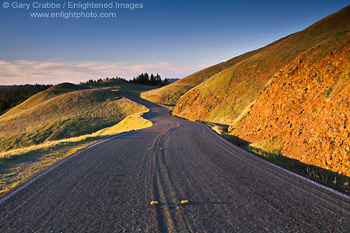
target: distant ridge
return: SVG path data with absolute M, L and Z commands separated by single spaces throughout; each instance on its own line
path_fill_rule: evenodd
M 180 80 L 179 78 L 165 78 L 167 79 L 169 83 L 173 83 Z

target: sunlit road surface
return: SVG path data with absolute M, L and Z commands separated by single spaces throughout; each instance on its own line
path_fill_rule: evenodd
M 313 183 L 267 162 L 230 144 L 201 123 L 192 122 L 170 116 L 165 108 L 128 96 L 152 109 L 146 117 L 155 123 L 153 127 L 125 134 L 106 141 L 83 151 L 64 162 L 0 204 L 0 232 L 350 232 L 350 199 L 346 196 Z

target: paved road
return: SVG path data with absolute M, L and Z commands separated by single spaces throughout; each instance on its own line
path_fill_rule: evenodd
M 11 198 L 0 204 L 0 232 L 176 232 L 349 232 L 350 222 L 350 199 L 338 195 L 278 168 L 238 148 L 227 142 L 200 123 L 192 122 L 170 116 L 165 108 L 140 100 L 152 110 L 147 116 L 155 123 L 153 127 L 114 138 L 84 151 L 43 176 Z M 152 200 L 160 201 L 158 206 L 149 205 Z M 189 204 L 181 205 L 179 201 L 189 199 Z

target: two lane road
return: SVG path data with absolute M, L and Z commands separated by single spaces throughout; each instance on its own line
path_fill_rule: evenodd
M 0 203 L 0 232 L 349 232 L 350 209 L 348 196 L 341 195 L 309 182 L 236 147 L 221 138 L 201 123 L 192 122 L 170 116 L 165 108 L 125 94 L 135 101 L 144 104 L 151 110 L 146 117 L 155 123 L 153 127 L 115 137 L 83 151 L 41 177 L 9 199 Z M 158 205 L 149 205 L 152 200 L 159 201 Z M 181 204 L 181 200 L 189 200 L 189 204 Z

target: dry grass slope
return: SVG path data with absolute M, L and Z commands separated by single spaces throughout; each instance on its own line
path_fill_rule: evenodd
M 231 59 L 227 61 L 207 68 L 203 70 L 199 71 L 180 80 L 164 87 L 141 93 L 141 97 L 155 103 L 167 105 L 174 106 L 183 94 L 184 94 L 188 91 L 211 77 L 216 74 L 227 68 L 232 66 L 256 54 L 260 50 L 256 50 Z
M 145 108 L 122 98 L 110 90 L 100 89 L 95 89 L 75 90 L 68 92 L 53 87 L 41 93 L 39 97 L 34 96 L 0 117 L 0 151 L 4 151 L 27 146 L 34 144 L 39 144 L 45 141 L 54 140 L 78 136 L 85 134 L 94 132 L 98 130 L 115 124 L 127 116 L 143 110 Z M 55 92 L 60 91 L 54 96 L 50 93 Z

